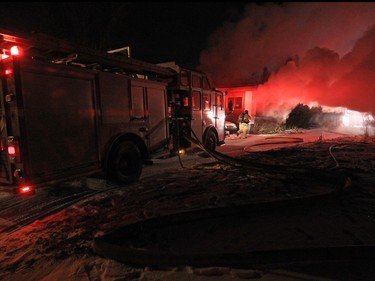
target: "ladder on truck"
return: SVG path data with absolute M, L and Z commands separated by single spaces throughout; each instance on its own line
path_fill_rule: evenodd
M 3 53 L 12 44 L 16 44 L 26 49 L 34 58 L 42 60 L 47 60 L 54 63 L 64 63 L 87 68 L 132 75 L 141 75 L 153 79 L 164 79 L 175 74 L 173 70 L 154 64 L 131 58 L 127 56 L 116 54 L 116 52 L 109 52 L 105 53 L 97 50 L 82 46 L 75 45 L 67 41 L 44 34 L 40 33 L 21 34 L 20 31 L 16 34 L 12 32 L 0 29 L 0 47 Z

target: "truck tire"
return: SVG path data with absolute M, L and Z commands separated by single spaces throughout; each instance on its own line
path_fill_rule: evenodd
M 208 132 L 205 138 L 204 145 L 204 147 L 208 150 L 214 151 L 216 149 L 217 143 L 217 139 L 215 134 L 212 130 Z
M 126 184 L 131 183 L 138 180 L 142 172 L 142 159 L 140 151 L 138 147 L 134 143 L 130 142 L 123 142 L 117 146 L 112 155 L 110 162 L 109 169 L 109 173 L 111 180 L 112 180 L 119 184 Z

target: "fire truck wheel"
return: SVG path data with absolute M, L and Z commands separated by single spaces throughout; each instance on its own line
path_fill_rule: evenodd
M 204 145 L 206 149 L 213 151 L 216 149 L 217 141 L 215 133 L 213 131 L 209 131 L 206 136 L 205 139 Z
M 110 168 L 109 172 L 111 179 L 120 184 L 125 184 L 133 182 L 139 179 L 142 171 L 142 159 L 141 154 L 138 147 L 134 143 L 130 142 L 122 142 L 115 150 L 113 156 L 110 163 Z

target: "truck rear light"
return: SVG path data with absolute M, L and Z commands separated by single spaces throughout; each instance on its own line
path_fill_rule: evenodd
M 8 136 L 7 150 L 9 158 L 10 161 L 14 161 L 18 152 L 18 143 L 15 138 L 14 136 Z
M 33 194 L 35 193 L 35 189 L 34 187 L 29 185 L 30 186 L 22 186 L 18 188 L 18 192 L 21 194 Z
M 8 146 L 8 153 L 10 156 L 14 156 L 16 152 L 15 146 Z
M 5 71 L 5 75 L 10 75 L 14 72 L 13 71 L 12 69 L 5 69 L 4 73 Z

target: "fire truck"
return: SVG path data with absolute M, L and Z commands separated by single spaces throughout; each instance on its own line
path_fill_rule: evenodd
M 209 81 L 204 73 L 171 62 L 159 65 L 145 62 L 113 51 L 103 52 L 81 46 L 77 46 L 64 40 L 38 33 L 23 34 L 0 30 L 0 111 L 1 141 L 0 184 L 2 190 L 11 190 L 21 193 L 32 193 L 39 187 L 56 184 L 92 175 L 100 175 L 111 181 L 123 185 L 136 181 L 140 178 L 143 165 L 151 162 L 153 156 L 162 153 L 178 155 L 179 151 L 193 147 L 197 143 L 190 141 L 193 139 L 209 151 L 224 143 L 225 131 L 224 93 L 209 86 Z

